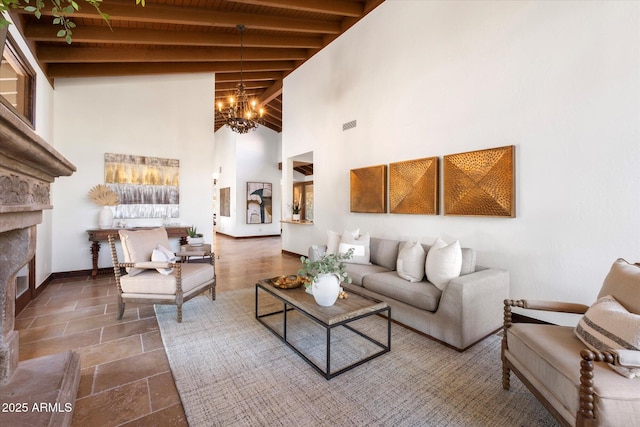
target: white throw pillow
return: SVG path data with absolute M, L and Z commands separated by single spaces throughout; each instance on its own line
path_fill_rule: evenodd
M 462 254 L 459 240 L 449 245 L 438 237 L 426 255 L 425 271 L 428 281 L 435 285 L 438 289 L 443 290 L 451 279 L 459 277 L 462 266 Z
M 370 259 L 370 237 L 368 233 L 358 237 L 354 237 L 353 234 L 345 232 L 342 236 L 339 246 L 339 253 L 346 253 L 349 249 L 353 248 L 354 250 L 352 257 L 344 262 L 346 263 L 359 264 L 371 264 Z
M 338 252 L 339 242 L 340 244 L 341 235 L 335 231 L 329 230 L 327 232 L 327 248 L 326 253 L 329 254 L 334 254 Z
M 352 231 L 344 230 L 343 234 L 338 233 L 334 231 L 330 230 L 327 231 L 327 249 L 326 254 L 335 254 L 339 252 L 339 245 L 341 241 L 341 237 L 344 235 L 351 236 L 354 238 L 359 238 L 359 229 Z
M 411 242 L 410 241 L 400 243 L 400 245 L 396 267 L 397 272 L 400 277 L 411 282 L 419 282 L 423 279 L 425 272 L 426 253 L 420 242 Z
M 151 261 L 156 262 L 175 262 L 176 260 L 175 254 L 166 248 L 159 244 L 152 252 Z M 156 270 L 160 273 L 164 275 L 168 275 L 172 273 L 174 269 L 172 268 L 157 268 Z
M 574 331 L 576 336 L 589 348 L 594 351 L 623 350 L 634 350 L 636 354 L 640 348 L 640 315 L 631 313 L 625 308 L 610 294 L 599 299 L 591 306 L 580 320 Z M 631 368 L 620 366 L 611 366 L 615 371 L 628 378 L 640 377 L 640 368 Z M 625 363 L 625 359 L 635 359 L 622 357 L 620 362 Z M 622 352 L 623 356 L 627 356 L 627 352 Z M 631 361 L 634 365 L 637 361 Z

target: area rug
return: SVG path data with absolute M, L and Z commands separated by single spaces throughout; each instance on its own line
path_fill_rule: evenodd
M 255 289 L 220 292 L 215 302 L 202 295 L 184 304 L 182 324 L 176 323 L 176 306 L 156 306 L 157 318 L 175 382 L 190 426 L 494 426 L 557 426 L 554 420 L 513 374 L 509 391 L 503 390 L 501 385 L 500 336 L 492 335 L 461 354 L 397 324 L 392 324 L 391 351 L 328 381 L 255 319 Z M 314 360 L 323 361 L 325 333 L 307 319 L 291 312 L 289 337 Z M 331 352 L 339 360 L 370 351 L 345 330 L 336 333 Z M 378 316 L 358 321 L 357 328 L 386 336 L 386 320 Z M 274 326 L 278 328 L 278 318 L 273 317 Z

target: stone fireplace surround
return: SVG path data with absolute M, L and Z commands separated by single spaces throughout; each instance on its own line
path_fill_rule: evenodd
M 16 274 L 33 257 L 36 247 L 36 225 L 42 222 L 42 210 L 52 208 L 50 200 L 50 185 L 56 177 L 71 175 L 77 168 L 40 137 L 8 108 L 0 102 L 0 362 L 0 401 L 3 406 L 0 411 L 0 425 L 13 426 L 53 425 L 57 426 L 70 425 L 80 376 L 79 354 L 70 351 L 19 362 L 18 346 L 19 338 L 15 323 Z

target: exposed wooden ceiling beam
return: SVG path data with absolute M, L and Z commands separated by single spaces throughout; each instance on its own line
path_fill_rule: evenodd
M 176 46 L 190 45 L 195 46 L 216 46 L 239 47 L 240 41 L 237 33 L 226 33 L 174 31 L 167 31 L 132 28 L 116 27 L 112 30 L 105 26 L 100 27 L 92 26 L 81 26 L 73 30 L 73 43 L 118 43 L 142 45 L 146 44 Z M 246 31 L 243 35 L 243 47 L 288 48 L 318 49 L 322 46 L 322 38 L 317 36 L 285 36 L 261 34 L 252 34 Z M 46 24 L 29 24 L 25 30 L 25 34 L 28 39 L 35 41 L 57 42 L 66 45 L 64 38 L 56 37 L 56 28 Z
M 329 0 L 229 0 L 237 3 L 274 7 L 311 12 L 357 17 L 363 14 L 363 9 L 361 5 L 349 1 Z
M 259 97 L 258 101 L 262 104 L 267 104 L 273 99 L 280 95 L 282 92 L 283 83 L 281 79 L 278 80 L 268 89 Z
M 176 73 L 195 73 L 229 71 L 240 71 L 240 64 L 230 62 L 218 63 L 186 62 L 184 63 L 116 63 L 82 64 L 62 64 L 50 63 L 47 67 L 47 75 L 51 78 L 93 77 L 139 75 L 169 74 Z M 278 71 L 284 69 L 293 69 L 293 63 L 289 61 L 267 61 L 265 62 L 252 62 L 243 64 L 245 71 Z
M 245 82 L 252 81 L 271 80 L 275 80 L 282 79 L 282 72 L 254 72 L 252 73 L 242 73 L 242 78 Z M 240 82 L 241 77 L 240 73 L 235 73 L 216 72 L 216 84 L 221 83 Z
M 75 46 L 56 47 L 46 46 L 38 48 L 37 55 L 42 62 L 68 63 L 133 62 L 178 62 L 239 61 L 241 54 L 240 49 L 234 48 L 171 47 L 115 47 L 111 48 L 99 47 L 92 48 Z M 249 48 L 242 51 L 242 61 L 263 61 L 298 60 L 307 58 L 306 49 L 267 49 Z
M 272 15 L 268 15 L 219 11 L 211 8 L 196 8 L 180 6 L 168 6 L 148 3 L 143 7 L 137 6 L 128 1 L 124 4 L 116 0 L 101 4 L 101 10 L 109 15 L 111 20 L 117 20 L 156 23 L 218 27 L 230 27 L 234 28 L 239 24 L 244 24 L 247 28 L 308 33 L 341 34 L 340 22 L 301 19 Z M 74 12 L 73 17 L 78 18 L 101 19 L 96 10 L 92 7 L 86 6 Z M 51 9 L 42 9 L 42 16 L 53 16 Z M 22 9 L 13 9 L 16 14 L 27 13 Z
M 243 80 L 243 84 L 245 89 L 249 90 L 265 88 L 271 86 L 271 82 L 267 81 L 249 81 Z M 226 83 L 222 83 L 216 82 L 215 85 L 215 93 L 222 92 L 227 92 L 234 91 L 237 87 L 239 80 L 235 82 Z

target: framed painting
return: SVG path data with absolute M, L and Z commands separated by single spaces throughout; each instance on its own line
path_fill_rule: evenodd
M 364 168 L 354 169 L 350 170 L 350 211 L 364 213 L 386 213 L 387 209 L 386 199 L 387 181 L 387 165 L 379 165 Z
M 438 181 L 439 165 L 438 156 L 394 163 L 389 164 L 389 198 L 390 212 L 397 214 L 426 214 L 437 215 L 439 211 L 439 202 Z
M 105 153 L 104 171 L 105 175 L 105 184 L 118 194 L 120 202 L 115 208 L 114 218 L 179 218 L 179 160 L 134 155 Z
M 231 216 L 230 211 L 230 187 L 226 187 L 224 188 L 220 188 L 220 216 L 229 217 Z
M 272 223 L 272 183 L 256 182 L 247 182 L 247 195 L 246 218 L 246 224 L 268 224 Z
M 515 217 L 515 145 L 443 156 L 444 194 L 444 215 Z

